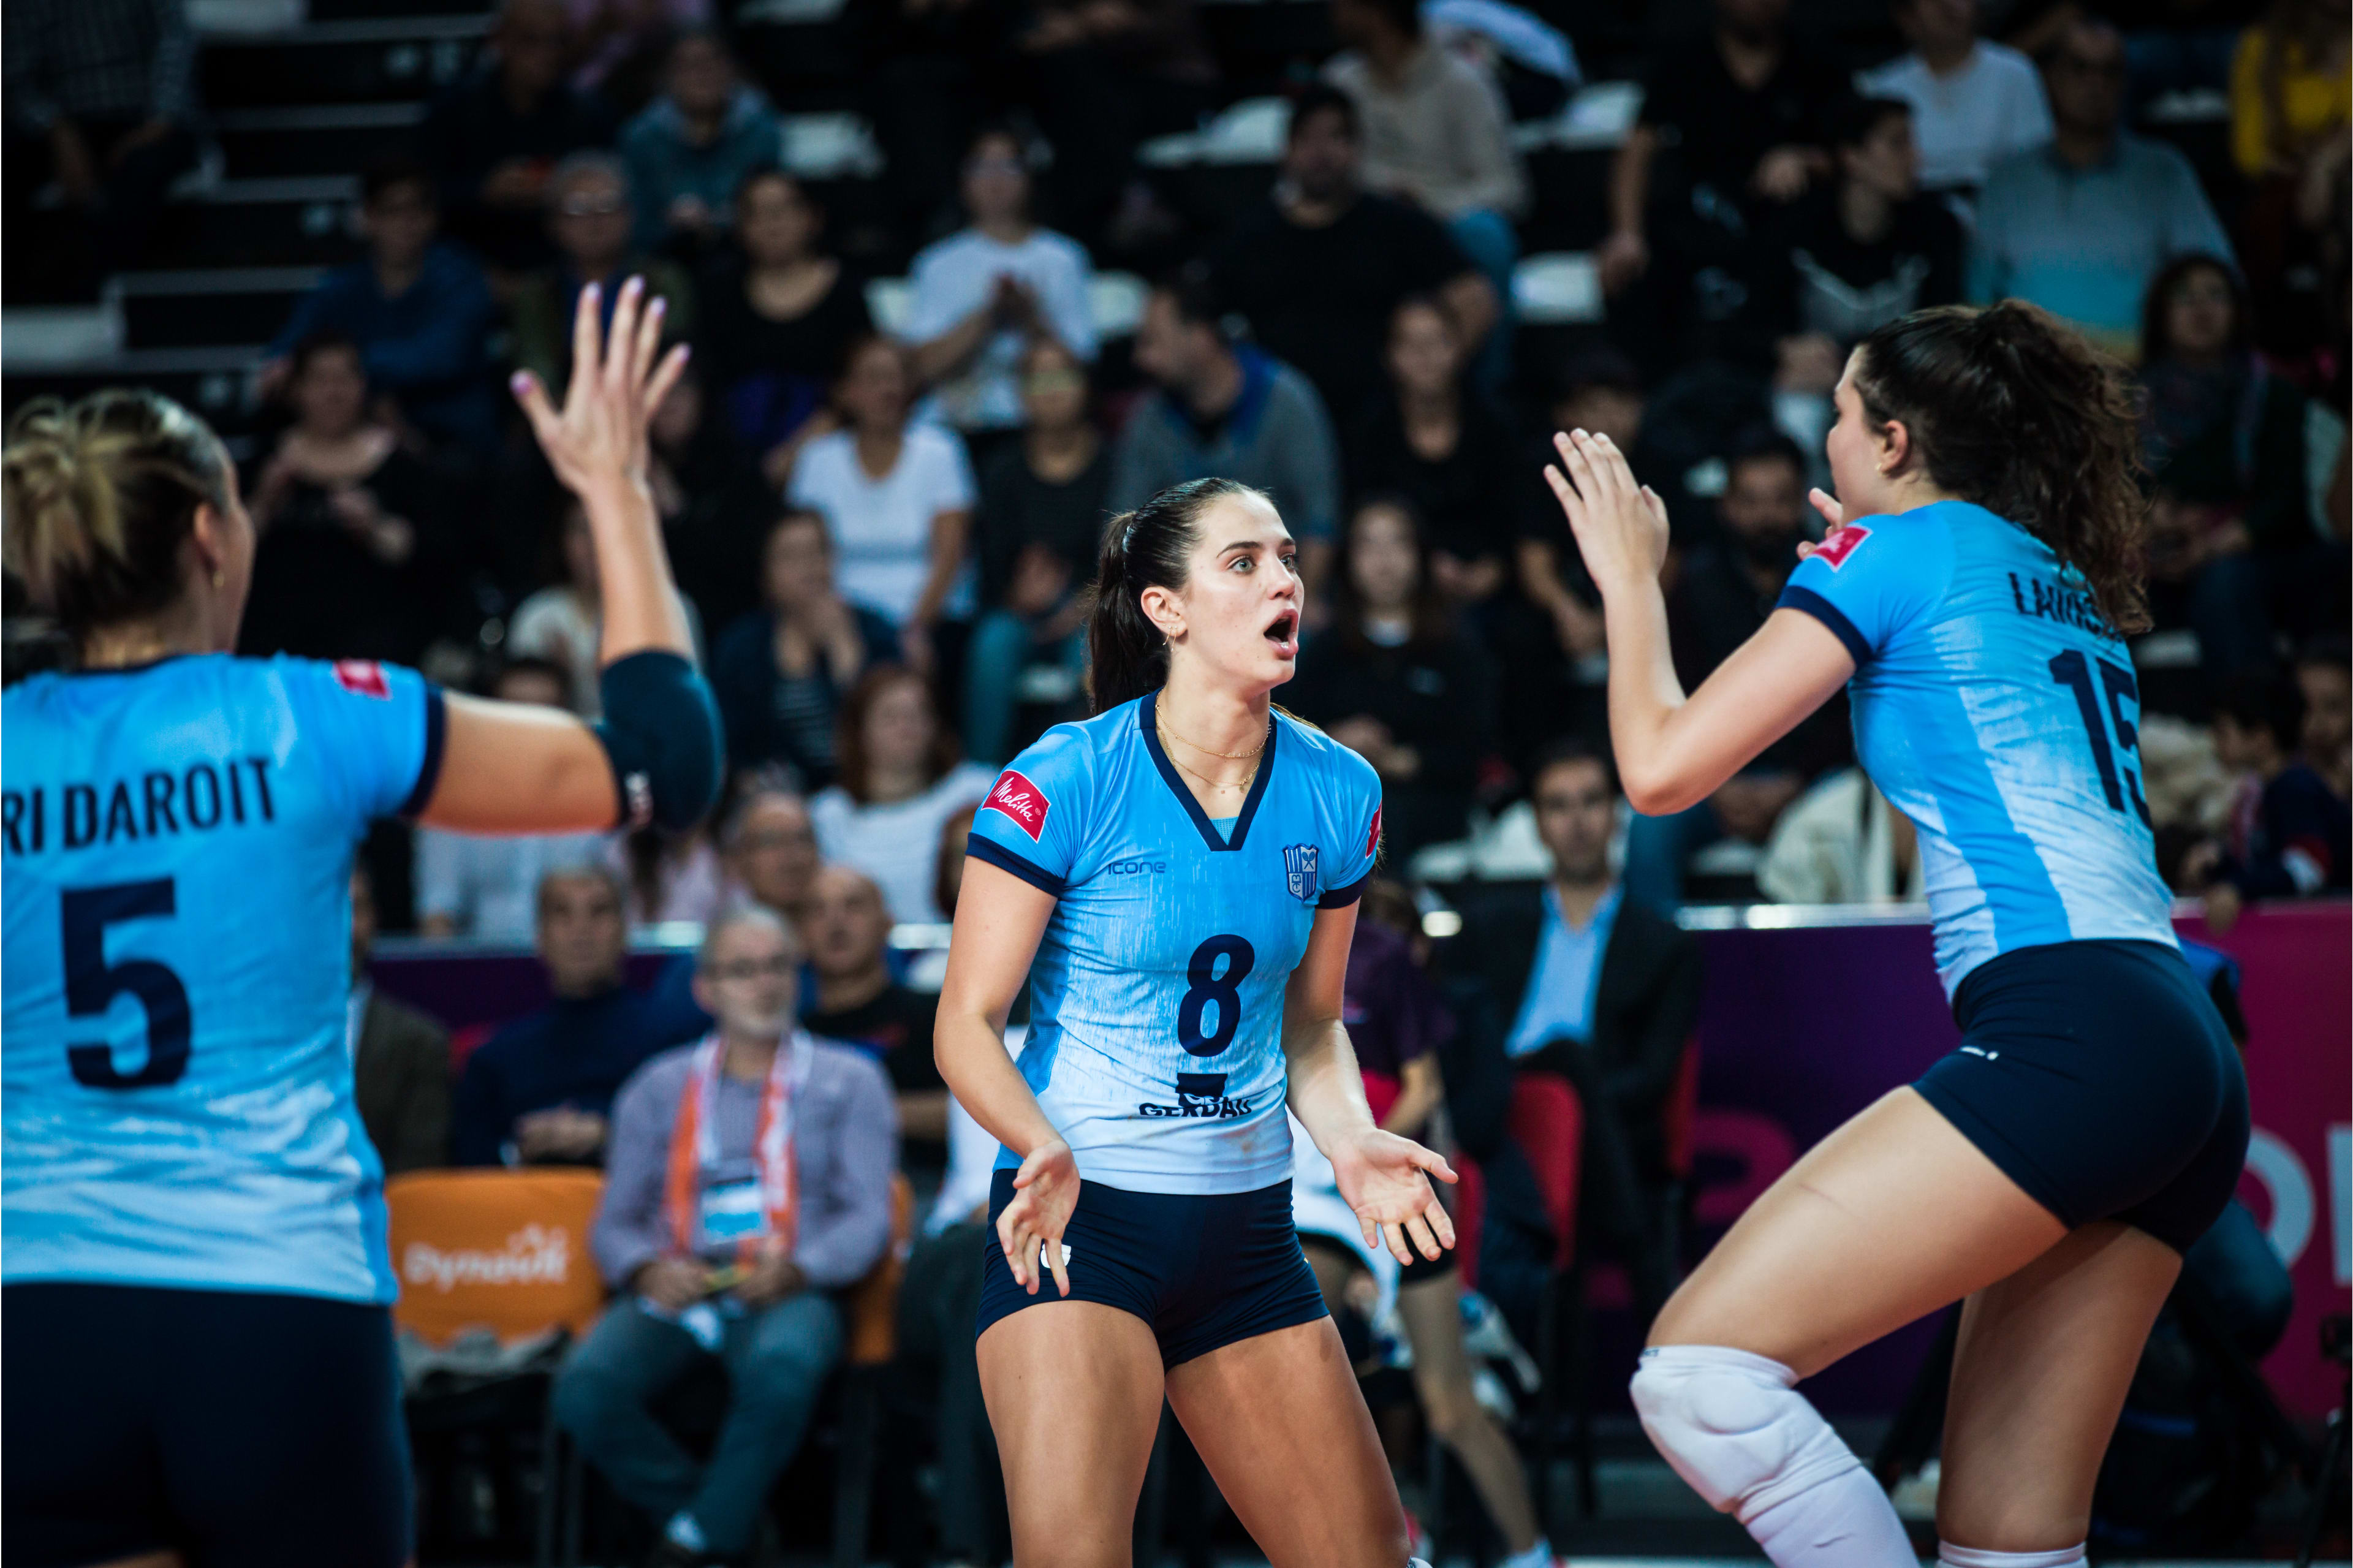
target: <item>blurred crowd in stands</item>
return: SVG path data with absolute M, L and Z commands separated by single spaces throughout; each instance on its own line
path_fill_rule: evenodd
M 1687 900 L 1888 904 L 1919 898 L 1914 835 L 1856 770 L 1841 700 L 1686 814 L 1633 817 L 1609 773 L 1600 609 L 1539 471 L 1554 428 L 1606 431 L 1671 507 L 1669 602 L 1679 672 L 1695 683 L 1762 624 L 1810 535 L 1831 389 L 1856 339 L 1915 308 L 2016 296 L 2047 306 L 2126 360 L 2141 386 L 2156 629 L 2136 641 L 2146 794 L 2166 874 L 2222 925 L 2246 900 L 2344 892 L 2348 825 L 2348 21 L 2342 1 L 1894 0 L 1874 52 L 1815 37 L 1802 0 L 1710 0 L 1679 37 L 1604 0 L 1328 0 L 1332 58 L 1300 63 L 1271 183 L 1208 213 L 1140 151 L 1228 101 L 1193 0 L 850 0 L 860 100 L 884 161 L 880 196 L 845 216 L 781 160 L 784 113 L 708 1 L 504 0 L 480 61 L 365 171 L 356 217 L 366 252 L 304 297 L 252 374 L 269 412 L 242 476 L 261 539 L 244 649 L 406 661 L 455 686 L 594 714 L 600 587 L 586 530 L 524 439 L 501 384 L 517 367 L 563 384 L 579 291 L 642 273 L 693 360 L 653 429 L 652 489 L 730 750 L 727 798 L 695 833 L 481 840 L 385 827 L 359 873 L 352 1021 L 362 1109 L 387 1166 L 626 1163 L 642 1209 L 599 1223 L 612 1280 L 659 1300 L 660 1176 L 684 1079 L 624 1091 L 650 1057 L 757 1013 L 744 987 L 797 973 L 799 1023 L 880 1068 L 838 1077 L 861 1117 L 895 1097 L 900 1163 L 930 1214 L 901 1305 L 907 1338 L 942 1361 L 943 1548 L 954 1562 L 987 1554 L 966 1271 L 935 1261 L 978 1245 L 972 1172 L 930 1049 L 937 957 L 892 936 L 951 918 L 967 826 L 997 769 L 1049 724 L 1085 714 L 1083 621 L 1103 521 L 1177 479 L 1222 473 L 1266 489 L 1303 548 L 1311 630 L 1283 704 L 1366 756 L 1384 779 L 1388 875 L 1447 890 L 1464 923 L 1426 926 L 1427 890 L 1366 901 L 1426 994 L 1366 1005 L 1417 1010 L 1391 1073 L 1430 1053 L 1444 1083 L 1403 1113 L 1409 1132 L 1443 1104 L 1459 1147 L 1491 1163 L 1484 1287 L 1500 1302 L 1544 1270 L 1546 1218 L 1503 1152 L 1501 1085 L 1530 1063 L 1567 1074 L 1588 1106 L 1585 1192 L 1646 1303 L 1672 1282 L 1662 1126 L 1700 989 L 1696 952 L 1671 920 Z M 9 196 L 81 211 L 93 268 L 131 267 L 205 132 L 181 0 L 9 0 L 5 53 Z M 554 1000 L 463 1050 L 365 980 L 375 930 L 537 946 Z M 1566 192 L 1529 177 L 1526 131 L 1560 112 L 1573 43 L 1641 77 L 1641 108 L 1595 188 Z M 675 1462 L 627 1415 L 648 1391 L 592 1368 L 558 1405 L 617 1487 L 662 1514 L 689 1508 Z M 774 1365 L 776 1409 L 707 1485 L 765 1488 L 807 1415 L 809 1345 L 839 1347 L 839 1326 L 805 1323 Z M 1584 233 L 1601 306 L 1571 329 L 1522 319 L 1525 237 Z M 719 921 L 727 941 L 642 989 L 622 982 L 633 928 Z M 2200 169 L 2164 134 L 2173 105 L 2227 100 L 2227 156 Z M 842 1201 L 839 1285 L 882 1249 L 871 1190 Z M 857 1118 L 833 1126 L 846 1168 L 884 1157 Z M 1567 62 L 1551 78 L 1525 67 L 1530 35 Z M 1466 1413 L 1447 1430 L 1472 1469 L 1480 1441 Z

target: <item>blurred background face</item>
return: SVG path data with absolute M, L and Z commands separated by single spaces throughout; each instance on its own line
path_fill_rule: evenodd
M 1631 452 L 1640 436 L 1645 405 L 1640 393 L 1618 387 L 1596 384 L 1577 388 L 1556 405 L 1553 411 L 1557 427 L 1564 430 L 1582 429 L 1608 437 L 1623 452 Z
M 701 424 L 705 398 L 700 381 L 691 374 L 685 374 L 653 411 L 649 421 L 649 436 L 653 447 L 668 453 L 681 453 L 690 445 Z
M 554 85 L 563 72 L 569 48 L 569 37 L 563 9 L 552 0 L 509 0 L 495 35 L 501 77 L 511 90 L 533 99 Z
M 693 36 L 681 41 L 672 52 L 665 80 L 669 94 L 681 110 L 693 119 L 715 116 L 726 109 L 737 86 L 731 60 L 715 39 L 705 36 Z
M 693 984 L 696 996 L 726 1034 L 747 1039 L 776 1039 L 792 1027 L 797 1002 L 797 956 L 787 931 L 766 919 L 739 919 L 727 923 L 715 937 Z
M 1086 374 L 1077 360 L 1058 343 L 1041 342 L 1024 357 L 1020 391 L 1027 421 L 1032 427 L 1059 431 L 1071 429 L 1084 419 L 1088 387 Z
M 559 680 L 547 670 L 526 666 L 508 669 L 500 675 L 493 686 L 493 695 L 498 700 L 554 708 L 565 707 L 565 694 Z
M 2353 741 L 2353 680 L 2344 668 L 2324 663 L 2308 663 L 2299 666 L 2295 674 L 2306 705 L 2301 734 L 2302 750 L 2316 759 L 2339 758 Z
M 1432 397 L 1446 395 L 1455 388 L 1462 359 L 1461 344 L 1451 321 L 1441 311 L 1426 303 L 1416 302 L 1400 308 L 1393 320 L 1388 345 L 1388 367 L 1399 388 L 1415 396 Z
M 743 247 L 754 267 L 780 267 L 800 259 L 811 252 L 818 229 L 818 214 L 796 181 L 785 175 L 765 175 L 748 184 L 743 190 L 737 203 L 737 230 Z
M 1597 762 L 1583 759 L 1556 763 L 1544 771 L 1536 780 L 1532 797 L 1539 836 L 1553 857 L 1557 877 L 1573 884 L 1589 884 L 1605 879 L 1608 873 L 1608 853 L 1614 826 L 1614 797 L 1605 769 Z
M 554 873 L 543 879 L 540 889 L 537 933 L 539 952 L 548 970 L 552 985 L 559 995 L 585 995 L 607 989 L 620 982 L 627 937 L 620 901 L 609 879 L 600 875 Z
M 992 135 L 976 142 L 962 170 L 962 197 L 968 214 L 976 226 L 1020 222 L 1025 216 L 1029 199 L 1029 174 L 1018 145 L 1011 137 Z
M 820 976 L 850 976 L 869 972 L 882 959 L 892 922 L 880 890 L 871 879 L 848 868 L 828 867 L 818 875 L 808 912 L 803 923 L 811 964 Z
M 1203 361 L 1214 351 L 1214 335 L 1201 323 L 1187 321 L 1170 295 L 1157 290 L 1149 296 L 1139 324 L 1134 352 L 1135 365 L 1165 386 L 1182 390 L 1200 374 Z
M 1377 504 L 1359 510 L 1351 526 L 1349 566 L 1351 584 L 1368 612 L 1395 613 L 1408 609 L 1419 586 L 1419 566 L 1411 526 L 1407 518 L 1394 507 Z
M 1357 183 L 1360 149 L 1345 116 L 1328 107 L 1293 122 L 1284 157 L 1283 171 L 1304 198 L 1322 203 L 1338 199 L 1354 190 Z
M 2172 353 L 2179 358 L 2208 361 L 2224 353 L 2232 334 L 2235 302 L 2230 281 L 2217 268 L 2195 267 L 2185 273 L 2174 283 L 2167 303 L 2166 329 Z
M 626 191 L 620 179 L 608 170 L 578 170 L 551 194 L 552 214 L 551 226 L 554 241 L 583 278 L 602 278 L 625 252 L 632 218 Z
M 2122 36 L 2109 27 L 2077 24 L 2063 35 L 2045 68 L 2046 87 L 2053 119 L 2061 130 L 2102 136 L 2115 129 L 2120 112 L 2125 78 L 2125 58 Z
M 1754 458 L 1734 464 L 1727 475 L 1726 488 L 1719 501 L 1719 513 L 1729 534 L 1751 558 L 1764 563 L 1796 564 L 1795 544 L 1804 535 L 1804 476 L 1784 458 Z
M 897 430 L 903 423 L 908 403 L 907 375 L 902 356 L 895 345 L 879 339 L 871 341 L 854 356 L 840 384 L 839 396 L 845 416 L 861 430 L 880 432 Z
M 1719 25 L 1737 37 L 1756 40 L 1770 39 L 1782 31 L 1789 11 L 1789 0 L 1716 0 L 1715 10 Z
M 347 347 L 322 349 L 311 354 L 292 384 L 291 394 L 298 420 L 305 434 L 322 437 L 344 436 L 359 425 L 365 410 L 366 381 L 357 353 Z
M 1837 157 L 1847 179 L 1891 202 L 1907 201 L 1917 191 L 1918 158 L 1910 115 L 1890 113 L 1883 116 L 1860 143 L 1840 148 Z
M 422 184 L 412 182 L 390 184 L 362 210 L 362 229 L 372 250 L 380 261 L 395 267 L 413 266 L 429 248 L 438 226 L 438 211 L 431 191 Z
M 833 587 L 831 547 L 823 521 L 814 516 L 801 515 L 778 525 L 771 531 L 764 555 L 764 587 L 768 604 L 780 610 L 791 612 L 817 605 L 830 596 Z
M 1898 28 L 1915 49 L 1931 54 L 1957 47 L 1974 37 L 1976 21 L 1976 0 L 1900 0 L 1894 13 Z
M 897 773 L 921 770 L 925 764 L 935 738 L 935 726 L 927 692 L 919 680 L 910 678 L 892 680 L 877 692 L 865 713 L 863 737 L 866 755 L 873 768 Z
M 819 863 L 817 841 L 806 806 L 797 797 L 778 794 L 758 795 L 743 812 L 732 854 L 733 874 L 756 901 L 781 914 L 805 905 Z

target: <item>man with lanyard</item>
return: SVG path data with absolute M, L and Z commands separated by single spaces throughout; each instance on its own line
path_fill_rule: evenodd
M 706 1038 L 653 1058 L 628 1080 L 615 1101 L 605 1193 L 590 1244 L 617 1298 L 558 1379 L 556 1417 L 622 1497 L 666 1522 L 655 1563 L 682 1568 L 749 1550 L 766 1493 L 797 1450 L 823 1382 L 843 1349 L 843 1322 L 832 1295 L 865 1275 L 887 1247 L 897 1128 L 889 1080 L 866 1054 L 816 1040 L 797 1026 L 798 946 L 781 919 L 754 905 L 713 921 L 698 959 L 693 995 L 717 1024 Z M 729 1412 L 708 1462 L 697 1463 L 649 1413 L 652 1403 L 708 1355 L 726 1365 Z

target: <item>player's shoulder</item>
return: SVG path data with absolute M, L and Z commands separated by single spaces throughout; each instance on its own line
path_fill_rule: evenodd
M 1082 721 L 1056 723 L 1020 752 L 998 773 L 982 802 L 981 811 L 999 813 L 1019 826 L 1035 841 L 1043 831 L 1049 816 L 1059 813 L 1062 823 L 1085 819 L 1108 781 L 1116 778 L 1119 750 L 1137 743 L 1135 701 L 1129 701 Z
M 1277 711 L 1280 742 L 1290 763 L 1302 768 L 1319 783 L 1352 794 L 1369 794 L 1377 797 L 1380 789 L 1377 773 L 1363 756 L 1333 739 L 1320 728 L 1288 713 Z

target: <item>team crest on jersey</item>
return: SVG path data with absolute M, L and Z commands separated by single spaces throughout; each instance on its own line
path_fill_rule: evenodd
M 1308 902 L 1315 901 L 1319 892 L 1319 847 L 1303 844 L 1285 847 L 1282 850 L 1288 890 L 1293 897 Z
M 1833 571 L 1837 571 L 1871 534 L 1871 529 L 1849 523 L 1835 531 L 1813 552 L 1813 558 L 1824 560 Z
M 1050 805 L 1044 793 L 1018 771 L 1007 770 L 984 802 L 984 807 L 995 809 L 1016 822 L 1033 841 L 1039 841 Z
M 374 660 L 361 659 L 337 660 L 332 667 L 333 678 L 343 689 L 355 694 L 381 700 L 389 700 L 391 696 L 389 683 L 380 664 Z

